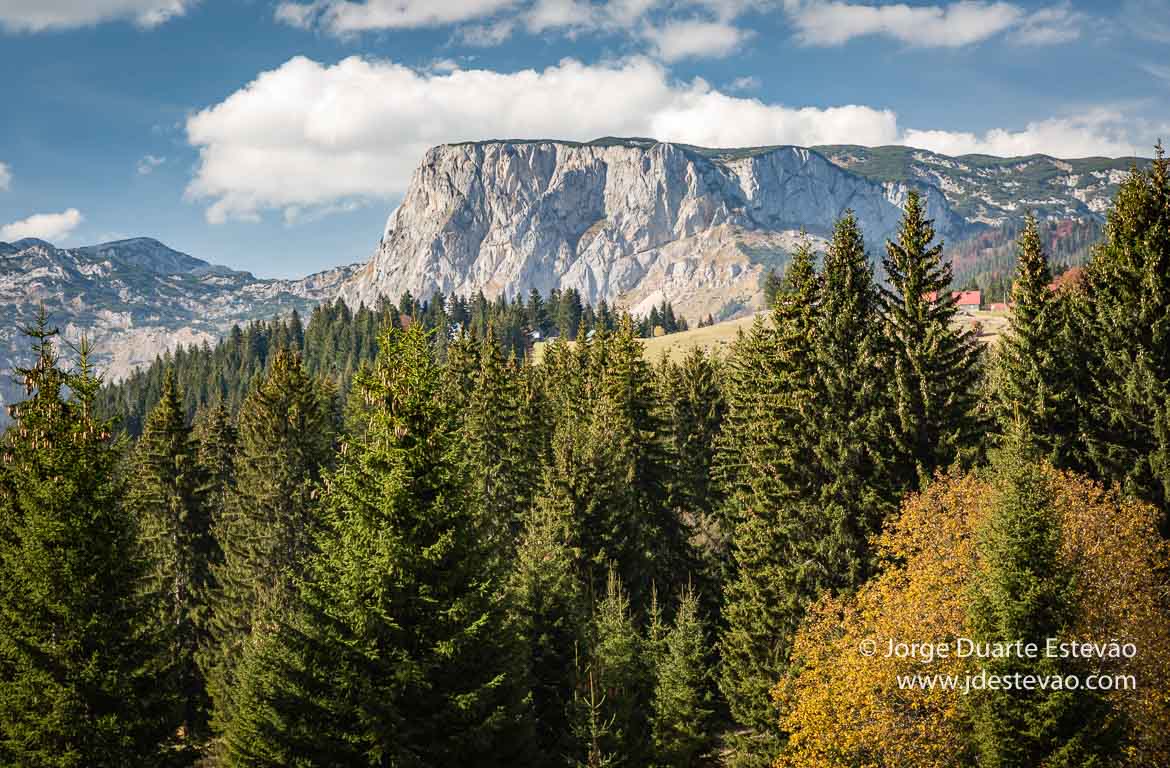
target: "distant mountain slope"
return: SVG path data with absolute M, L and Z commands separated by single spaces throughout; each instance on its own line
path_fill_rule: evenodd
M 876 180 L 932 185 L 942 191 L 952 209 L 967 221 L 995 226 L 1017 222 L 1031 209 L 1042 217 L 1075 220 L 1102 216 L 1109 206 L 1117 186 L 1135 163 L 1143 166 L 1150 161 L 1134 158 L 1091 158 L 1064 160 L 1042 155 L 1008 158 L 977 155 L 950 157 L 923 150 L 898 146 L 871 148 L 845 145 L 816 147 L 817 151 L 839 166 Z
M 1099 219 L 1132 161 L 1098 159 L 1064 161 L 1040 156 L 1004 159 L 979 156 L 953 158 L 903 147 L 770 147 L 714 149 L 640 139 L 608 138 L 586 143 L 554 141 L 491 141 L 438 146 L 429 151 L 416 171 L 402 204 L 392 213 L 372 260 L 343 284 L 342 295 L 352 303 L 409 292 L 425 296 L 434 291 L 514 295 L 532 290 L 574 287 L 591 303 L 604 299 L 639 311 L 666 298 L 687 317 L 729 317 L 760 307 L 763 275 L 785 263 L 802 228 L 817 241 L 829 236 L 834 221 L 848 208 L 854 211 L 877 259 L 884 240 L 895 233 L 903 201 L 911 188 L 924 193 L 939 235 L 953 245 L 971 241 L 993 228 L 1017 224 L 1029 209 L 1054 218 Z
M 235 323 L 290 312 L 294 307 L 305 311 L 324 298 L 332 297 L 340 283 L 354 267 L 340 267 L 296 281 L 259 279 L 248 273 L 214 265 L 174 250 L 151 238 L 138 238 L 79 248 L 61 249 L 35 238 L 0 244 L 0 377 L 0 404 L 9 403 L 19 391 L 8 372 L 28 360 L 29 349 L 20 329 L 32 323 L 42 303 L 65 340 L 76 343 L 84 332 L 94 341 L 99 365 L 108 378 L 119 378 L 136 366 L 154 359 L 155 355 L 180 343 L 214 342 Z

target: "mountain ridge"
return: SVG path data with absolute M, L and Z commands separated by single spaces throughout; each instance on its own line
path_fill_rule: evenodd
M 883 239 L 894 234 L 909 189 L 922 191 L 940 236 L 954 253 L 963 253 L 965 273 L 974 275 L 994 242 L 994 268 L 1008 269 L 1003 247 L 990 233 L 1010 232 L 1032 209 L 1045 219 L 1101 222 L 1120 180 L 1145 159 L 949 156 L 913 148 L 846 145 L 711 148 L 639 138 L 602 137 L 589 142 L 535 140 L 458 142 L 430 148 L 416 169 L 403 202 L 392 211 L 369 261 L 327 269 L 296 280 L 265 279 L 188 255 L 147 236 L 67 249 L 33 237 L 0 246 L 0 370 L 10 371 L 27 353 L 18 333 L 43 301 L 68 341 L 90 333 L 107 376 L 113 380 L 179 344 L 211 342 L 236 325 L 342 297 L 353 306 L 386 295 L 396 302 L 404 290 L 425 299 L 435 291 L 495 296 L 573 287 L 592 304 L 602 299 L 641 313 L 666 300 L 685 318 L 741 316 L 760 308 L 767 271 L 782 269 L 803 230 L 821 247 L 840 213 L 850 207 L 858 215 L 875 263 L 880 258 Z M 0 381 L 0 403 L 10 402 L 15 390 L 7 377 Z
M 572 286 L 588 301 L 623 305 L 639 311 L 666 298 L 687 317 L 730 316 L 759 308 L 765 272 L 783 267 L 801 229 L 820 242 L 830 235 L 832 224 L 847 208 L 855 211 L 873 253 L 896 231 L 901 205 L 911 188 L 923 193 L 940 237 L 954 244 L 972 240 L 991 228 L 1019 223 L 1028 209 L 1045 218 L 1100 219 L 1133 158 L 1063 160 L 1039 154 L 1010 159 L 972 154 L 956 158 L 904 146 L 868 148 L 851 145 L 708 148 L 643 138 L 605 137 L 588 142 L 539 140 L 457 142 L 430 148 L 415 172 L 402 202 L 390 215 L 372 259 L 343 284 L 341 294 L 349 303 L 371 302 L 379 295 L 483 292 L 490 297 Z

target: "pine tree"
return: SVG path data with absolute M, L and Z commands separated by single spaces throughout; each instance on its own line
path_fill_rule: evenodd
M 330 463 L 333 452 L 333 428 L 328 405 L 322 401 L 319 389 L 304 371 L 298 354 L 280 351 L 263 383 L 249 395 L 239 415 L 239 448 L 234 461 L 235 484 L 229 491 L 222 519 L 216 521 L 214 533 L 223 554 L 223 562 L 212 570 L 217 587 L 212 600 L 212 625 L 213 647 L 207 656 L 216 660 L 207 673 L 209 690 L 214 704 L 214 722 L 221 731 L 233 715 L 234 673 L 258 611 L 266 605 L 283 603 L 292 579 L 301 572 L 320 523 L 313 496 L 323 470 Z
M 166 648 L 137 585 L 147 572 L 147 562 L 139 546 L 135 522 L 120 503 L 124 476 L 120 471 L 121 447 L 113 436 L 113 424 L 96 416 L 94 406 L 99 383 L 90 364 L 88 343 L 82 341 L 79 366 L 67 374 L 59 365 L 43 309 L 36 326 L 25 331 L 33 339 L 34 365 L 17 371 L 24 381 L 26 400 L 9 408 L 13 421 L 0 446 L 0 765 L 67 768 L 164 765 L 162 746 L 176 728 Z
M 320 717 L 331 737 L 348 746 L 340 759 L 305 758 L 306 765 L 351 764 L 345 755 L 362 754 L 370 765 L 507 765 L 528 763 L 531 743 L 522 701 L 523 668 L 517 640 L 506 621 L 503 580 L 487 522 L 471 501 L 471 483 L 459 450 L 460 432 L 454 408 L 442 396 L 441 374 L 423 327 L 413 324 L 408 330 L 386 329 L 380 340 L 378 357 L 369 374 L 355 383 L 370 403 L 370 422 L 365 436 L 346 445 L 337 470 L 328 476 L 323 501 L 326 515 L 320 550 L 298 592 L 292 622 L 280 625 L 273 640 L 259 643 L 260 663 L 245 655 L 244 668 L 260 667 L 246 679 L 239 701 L 250 703 L 239 719 L 248 726 L 228 731 L 227 750 L 248 756 L 248 765 L 280 764 L 268 755 L 290 755 Z
M 1061 563 L 1059 515 L 1054 505 L 1050 478 L 1037 463 L 1031 439 L 1022 423 L 1013 428 L 1008 447 L 994 466 L 1001 487 L 978 543 L 983 567 L 976 580 L 969 614 L 975 641 L 986 643 L 1030 642 L 1040 649 L 1036 659 L 1015 653 L 983 660 L 983 672 L 1009 678 L 1017 674 L 1066 679 L 1072 675 L 1086 676 L 1091 668 L 1081 660 L 1049 655 L 1045 650 L 1049 638 L 1069 639 L 1075 623 L 1075 587 L 1069 567 Z M 973 737 L 980 765 L 1008 768 L 1105 765 L 1119 750 L 1119 721 L 1099 693 L 1057 686 L 1041 688 L 988 689 L 974 692 L 970 701 Z
M 1088 365 L 1093 382 L 1085 407 L 1087 452 L 1100 477 L 1120 483 L 1127 492 L 1157 505 L 1163 512 L 1163 533 L 1170 536 L 1170 402 L 1170 162 L 1159 144 L 1152 164 L 1145 170 L 1133 170 L 1119 189 L 1106 223 L 1106 240 L 1095 252 L 1086 273 L 1085 309 L 1088 322 L 1082 325 L 1077 343 L 1092 347 Z
M 943 245 L 936 242 L 932 221 L 927 219 L 925 205 L 917 191 L 910 191 L 896 242 L 887 241 L 887 258 L 883 261 L 890 287 L 882 289 L 884 323 L 889 351 L 889 369 L 885 377 L 890 383 L 894 421 L 889 436 L 899 456 L 898 488 L 916 488 L 931 477 L 936 468 L 946 466 L 977 446 L 983 427 L 975 408 L 981 349 L 972 331 L 953 328 L 957 299 L 951 294 L 952 266 L 943 257 Z
M 1052 275 L 1041 241 L 1036 219 L 1030 215 L 1019 238 L 1016 276 L 1012 291 L 1012 307 L 1010 323 L 997 348 L 995 377 L 996 413 L 1002 430 L 1006 431 L 1018 424 L 1035 440 L 1042 455 L 1056 466 L 1068 466 L 1077 428 L 1076 392 L 1069 385 L 1076 379 L 1068 360 L 1067 340 L 1062 335 L 1063 314 L 1068 311 L 1062 296 L 1051 289 Z
M 185 415 L 173 372 L 167 372 L 159 401 L 149 414 L 131 460 L 134 482 L 127 492 L 127 507 L 138 518 L 150 567 L 147 591 L 160 605 L 162 622 L 171 644 L 181 711 L 182 732 L 186 751 L 193 753 L 206 737 L 209 705 L 203 675 L 196 662 L 197 653 L 207 642 L 210 567 L 216 551 L 208 515 L 212 507 L 207 497 L 208 485 L 198 457 L 198 448 Z
M 663 652 L 654 667 L 654 684 L 652 730 L 656 765 L 674 768 L 688 768 L 697 764 L 700 757 L 713 745 L 713 682 L 708 657 L 708 645 L 699 611 L 699 599 L 691 588 L 682 593 L 673 624 L 665 638 Z

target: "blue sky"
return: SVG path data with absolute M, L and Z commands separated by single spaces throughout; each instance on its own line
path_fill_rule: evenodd
M 0 0 L 0 240 L 36 235 L 67 247 L 144 234 L 193 255 L 267 276 L 293 276 L 368 258 L 427 147 L 448 141 L 494 138 L 588 138 L 633 134 L 710 145 L 901 143 L 953 154 L 1149 155 L 1155 138 L 1170 137 L 1170 0 L 1128 0 L 1123 3 L 991 1 L 881 3 L 844 0 L 64 0 Z

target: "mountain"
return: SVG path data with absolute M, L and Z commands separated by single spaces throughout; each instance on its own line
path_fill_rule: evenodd
M 298 280 L 261 280 L 249 273 L 214 265 L 170 248 L 151 238 L 139 238 L 64 250 L 42 240 L 30 239 L 0 244 L 0 377 L 0 405 L 10 402 L 21 391 L 9 374 L 15 366 L 26 364 L 30 354 L 27 340 L 19 331 L 33 322 L 42 303 L 65 340 L 75 344 L 85 332 L 95 344 L 98 365 L 108 379 L 118 379 L 137 366 L 152 361 L 157 354 L 181 344 L 214 342 L 235 324 L 289 312 L 294 308 L 306 311 L 323 299 L 330 298 L 355 267 L 339 267 Z
M 1042 156 L 1007 159 L 973 155 L 954 158 L 904 147 L 865 148 L 850 146 L 711 149 L 651 140 L 609 138 L 587 143 L 552 141 L 492 141 L 435 146 L 414 174 L 403 202 L 390 216 L 373 258 L 342 285 L 341 294 L 350 304 L 403 293 L 426 297 L 435 291 L 513 296 L 534 289 L 575 288 L 591 303 L 604 299 L 640 311 L 667 298 L 685 317 L 730 317 L 760 305 L 765 272 L 785 264 L 802 228 L 818 243 L 830 234 L 833 223 L 847 208 L 855 211 L 877 261 L 885 239 L 895 233 L 904 200 L 912 187 L 922 192 L 940 237 L 952 244 L 971 242 L 995 228 L 1017 226 L 1029 209 L 1059 219 L 1100 219 L 1132 160 L 1091 159 L 1066 161 Z
M 151 238 L 138 238 L 67 250 L 33 239 L 0 244 L 0 406 L 20 392 L 7 373 L 27 359 L 29 349 L 18 329 L 32 322 L 42 302 L 69 342 L 89 333 L 106 377 L 114 380 L 176 345 L 214 341 L 237 323 L 282 314 L 340 296 L 353 306 L 386 295 L 396 301 L 406 290 L 423 299 L 438 291 L 470 295 L 482 290 L 489 298 L 572 287 L 592 304 L 604 299 L 641 314 L 666 299 L 685 318 L 741 316 L 761 306 L 764 276 L 785 264 L 803 229 L 820 244 L 845 209 L 856 212 L 876 263 L 884 252 L 883 240 L 894 235 L 908 191 L 919 189 L 962 278 L 994 281 L 1001 294 L 1014 260 L 1014 235 L 1030 209 L 1048 219 L 1047 246 L 1071 262 L 1083 258 L 1132 159 L 962 156 L 952 157 L 910 148 L 841 146 L 714 149 L 642 139 L 608 139 L 584 143 L 557 141 L 491 141 L 437 146 L 426 153 L 368 264 L 334 268 L 299 280 L 266 280 L 178 252 Z

